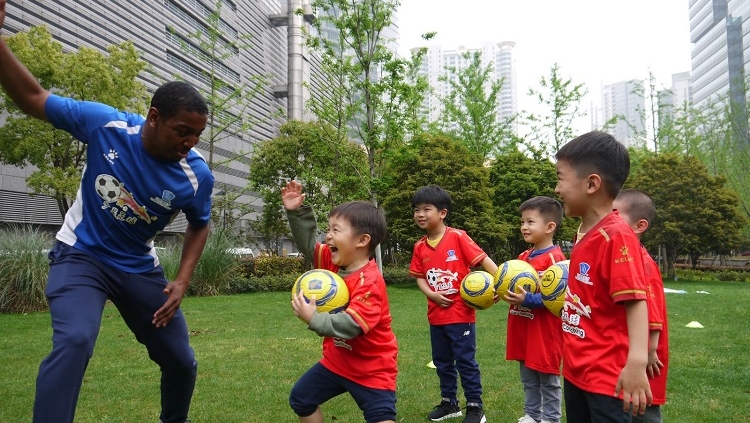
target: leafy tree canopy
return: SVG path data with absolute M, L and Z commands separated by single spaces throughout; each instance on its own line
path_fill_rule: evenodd
M 740 211 L 738 193 L 726 187 L 726 178 L 722 176 L 711 176 L 704 165 L 695 157 L 666 153 L 643 160 L 637 170 L 626 183 L 626 187 L 643 190 L 652 196 L 656 205 L 656 214 L 650 228 L 646 233 L 643 239 L 647 246 L 654 249 L 660 244 L 666 247 L 670 276 L 674 274 L 673 264 L 677 254 L 688 253 L 696 263 L 698 256 L 711 252 L 726 254 L 741 244 L 741 231 L 747 220 Z

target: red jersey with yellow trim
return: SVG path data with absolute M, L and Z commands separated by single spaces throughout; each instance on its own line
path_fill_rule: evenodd
M 444 309 L 428 298 L 428 320 L 431 325 L 442 325 L 460 323 L 475 323 L 475 310 L 464 303 L 459 294 L 460 284 L 464 277 L 471 271 L 470 267 L 476 266 L 488 256 L 463 230 L 446 227 L 445 232 L 437 245 L 433 247 L 429 245 L 425 236 L 415 243 L 409 271 L 413 277 L 426 279 L 431 290 L 442 293 L 445 297 L 453 300 L 452 305 Z
M 360 327 L 363 333 L 351 339 L 323 337 L 323 356 L 320 363 L 330 371 L 364 386 L 371 388 L 395 391 L 396 387 L 398 345 L 391 326 L 392 318 L 390 312 L 385 282 L 374 260 L 370 260 L 366 265 L 343 278 L 350 293 L 350 301 L 346 311 Z M 314 267 L 338 272 L 338 267 L 331 262 L 330 248 L 326 244 L 317 243 L 315 249 Z
M 644 247 L 642 247 L 642 254 L 648 285 L 649 331 L 660 331 L 658 344 L 656 352 L 657 356 L 663 365 L 659 375 L 649 379 L 652 392 L 654 405 L 662 405 L 666 403 L 666 391 L 668 367 L 669 356 L 668 345 L 668 336 L 667 313 L 663 282 L 659 267 Z
M 537 308 L 530 308 L 519 305 L 510 305 L 508 314 L 506 352 L 506 359 L 524 361 L 525 366 L 536 371 L 547 374 L 560 374 L 563 341 L 559 317 L 552 314 L 545 307 Z M 537 271 L 540 276 L 553 264 L 567 259 L 558 245 L 546 251 L 529 258 L 534 251 L 533 247 L 519 255 L 518 259 L 529 262 Z
M 632 230 L 622 219 L 615 210 L 603 218 L 574 245 L 570 259 L 568 288 L 562 319 L 564 345 L 563 352 L 563 377 L 586 392 L 612 396 L 620 373 L 626 362 L 629 342 L 624 300 L 647 300 L 647 285 L 639 242 Z

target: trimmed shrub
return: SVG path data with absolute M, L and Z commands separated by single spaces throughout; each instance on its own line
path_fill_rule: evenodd
M 248 274 L 249 277 L 263 277 L 275 275 L 282 275 L 293 274 L 300 275 L 303 271 L 303 258 L 272 256 L 263 256 L 252 259 L 252 273 Z
M 387 285 L 402 284 L 416 284 L 416 279 L 409 274 L 408 268 L 404 267 L 383 267 L 383 275 Z

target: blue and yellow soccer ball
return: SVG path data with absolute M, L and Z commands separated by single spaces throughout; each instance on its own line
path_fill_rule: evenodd
M 483 310 L 491 307 L 494 303 L 494 285 L 493 277 L 490 273 L 483 271 L 475 271 L 468 274 L 462 281 L 460 287 L 460 295 L 464 303 L 477 310 Z
M 565 260 L 551 265 L 544 273 L 540 281 L 540 290 L 544 306 L 552 313 L 559 317 L 564 307 L 568 287 L 569 267 L 569 260 Z
M 494 278 L 494 285 L 496 294 L 502 298 L 510 291 L 520 293 L 522 287 L 526 292 L 535 293 L 539 292 L 539 281 L 538 274 L 535 268 L 527 262 L 522 260 L 515 259 L 506 261 L 499 266 Z
M 337 274 L 328 270 L 322 269 L 314 269 L 304 273 L 297 278 L 292 288 L 292 297 L 297 296 L 301 291 L 308 304 L 313 296 L 317 297 L 315 301 L 318 312 L 325 313 L 337 313 L 346 309 L 349 302 L 349 292 L 345 281 Z

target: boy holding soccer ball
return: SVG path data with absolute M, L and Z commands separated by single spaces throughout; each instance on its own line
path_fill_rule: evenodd
M 593 131 L 580 136 L 565 144 L 556 154 L 558 182 L 555 191 L 562 198 L 566 215 L 582 217 L 570 259 L 567 297 L 562 315 L 564 396 L 568 421 L 579 423 L 630 423 L 632 415 L 644 412 L 652 397 L 646 373 L 648 358 L 648 332 L 647 285 L 639 242 L 632 230 L 613 208 L 613 203 L 629 173 L 630 163 L 627 149 L 606 132 Z
M 663 283 L 658 265 L 651 257 L 645 247 L 641 246 L 641 250 L 648 282 L 649 346 L 647 372 L 653 396 L 653 403 L 646 408 L 644 415 L 633 416 L 632 423 L 662 423 L 660 406 L 666 402 L 666 387 L 668 367 L 668 335 L 666 306 Z M 650 195 L 642 191 L 633 189 L 624 189 L 618 195 L 613 204 L 623 219 L 633 230 L 639 239 L 648 228 L 655 215 L 655 204 Z
M 415 223 L 427 233 L 415 244 L 409 273 L 417 279 L 417 284 L 427 298 L 433 362 L 439 378 L 442 400 L 428 415 L 428 420 L 437 421 L 463 416 L 457 398 L 457 370 L 460 375 L 466 399 L 466 416 L 463 423 L 486 423 L 482 403 L 482 390 L 479 366 L 475 358 L 476 348 L 475 311 L 461 300 L 459 290 L 461 282 L 470 271 L 470 266 L 482 266 L 489 274 L 495 274 L 497 266 L 464 231 L 446 226 L 444 222 L 451 203 L 451 197 L 445 190 L 435 184 L 419 188 L 412 199 Z
M 508 315 L 506 351 L 506 360 L 517 360 L 520 364 L 520 375 L 524 390 L 524 416 L 519 419 L 518 423 L 559 423 L 561 416 L 562 393 L 559 376 L 562 357 L 562 335 L 559 318 L 546 310 L 540 293 L 528 293 L 521 288 L 521 294 L 509 290 L 504 298 L 510 305 Z M 525 241 L 534 246 L 519 255 L 518 259 L 529 262 L 537 271 L 540 276 L 553 264 L 566 259 L 560 247 L 553 244 L 553 237 L 562 220 L 562 208 L 559 202 L 549 197 L 537 196 L 523 202 L 518 209 L 521 214 L 521 233 Z
M 323 423 L 324 419 L 320 405 L 332 398 L 348 391 L 361 409 L 367 423 L 395 423 L 396 409 L 397 341 L 391 327 L 391 318 L 385 282 L 372 255 L 376 247 L 386 236 L 386 222 L 382 213 L 374 204 L 363 201 L 353 201 L 341 204 L 332 210 L 329 216 L 329 230 L 325 238 L 325 244 L 316 242 L 316 222 L 311 206 L 303 204 L 305 196 L 299 183 L 291 180 L 280 192 L 295 243 L 306 258 L 312 258 L 313 266 L 338 273 L 345 281 L 350 294 L 350 303 L 344 312 L 333 314 L 317 312 L 314 298 L 308 304 L 301 293 L 292 299 L 292 308 L 298 317 L 308 324 L 308 328 L 323 337 L 323 357 L 296 382 L 290 394 L 290 405 L 302 423 Z

